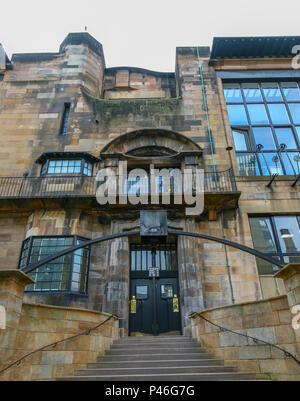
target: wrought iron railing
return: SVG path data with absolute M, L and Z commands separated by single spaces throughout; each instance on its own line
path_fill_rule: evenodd
M 0 370 L 0 375 L 6 371 L 14 366 L 19 366 L 22 361 L 27 358 L 37 353 L 49 348 L 53 348 L 60 344 L 74 339 L 80 337 L 84 335 L 90 335 L 91 332 L 99 328 L 108 322 L 113 318 L 119 319 L 118 317 L 114 315 L 110 315 L 106 320 L 98 324 L 97 325 L 77 334 L 55 342 L 51 343 L 39 348 L 32 351 L 24 355 L 20 358 L 8 364 L 4 369 Z
M 96 180 L 96 177 L 91 177 L 83 176 L 55 176 L 33 177 L 0 177 L 0 198 L 14 199 L 15 198 L 50 198 L 73 197 L 92 197 L 96 196 L 96 191 L 99 184 Z M 218 192 L 236 192 L 236 187 L 235 178 L 232 169 L 220 172 L 204 172 L 204 186 L 205 192 L 211 193 Z M 146 180 L 141 187 L 143 193 L 148 193 L 148 188 L 149 180 Z M 127 187 L 127 193 L 130 193 L 130 189 Z M 159 187 L 156 192 L 161 193 Z
M 238 171 L 238 176 L 255 176 L 292 175 L 296 177 L 296 178 L 300 176 L 300 151 L 287 151 L 286 147 L 283 143 L 276 151 L 262 151 L 262 145 L 257 145 L 256 151 L 249 152 L 245 151 L 241 152 L 236 152 Z
M 190 318 L 197 316 L 215 327 L 219 328 L 221 332 L 228 332 L 232 334 L 236 335 L 252 340 L 254 344 L 259 344 L 259 343 L 267 345 L 272 347 L 284 353 L 285 356 L 291 358 L 299 365 L 300 365 L 300 361 L 292 354 L 286 350 L 274 344 L 268 342 L 264 340 L 253 337 L 246 334 L 240 333 L 229 329 L 219 325 L 215 323 L 204 317 L 201 313 L 194 312 L 189 315 Z

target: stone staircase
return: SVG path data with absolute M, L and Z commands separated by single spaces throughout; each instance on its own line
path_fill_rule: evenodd
M 249 372 L 238 372 L 236 366 L 224 366 L 224 361 L 219 359 L 214 358 L 212 354 L 207 353 L 195 340 L 182 336 L 164 336 L 152 337 L 128 337 L 114 342 L 110 350 L 106 352 L 104 356 L 98 357 L 97 362 L 88 364 L 86 369 L 78 370 L 75 372 L 75 376 L 57 378 L 58 381 L 169 381 L 195 381 L 256 380 L 255 373 Z

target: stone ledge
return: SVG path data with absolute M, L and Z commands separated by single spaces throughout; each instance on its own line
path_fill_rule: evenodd
M 297 274 L 300 274 L 300 264 L 296 263 L 291 263 L 277 272 L 273 277 L 278 278 L 282 278 L 280 279 L 286 280 Z
M 72 307 L 62 306 L 50 305 L 46 304 L 32 303 L 28 302 L 24 302 L 23 304 L 24 306 L 28 305 L 29 306 L 33 306 L 43 308 L 48 308 L 62 310 L 73 311 L 86 312 L 93 313 L 99 315 L 103 315 L 108 317 L 113 316 L 114 319 L 119 320 L 119 317 L 114 315 L 112 315 L 106 312 L 103 312 L 89 309 Z M 1 275 L 0 277 L 1 279 Z
M 22 282 L 25 285 L 31 284 L 35 283 L 35 281 L 23 272 L 20 270 L 0 270 L 0 281 L 9 280 Z

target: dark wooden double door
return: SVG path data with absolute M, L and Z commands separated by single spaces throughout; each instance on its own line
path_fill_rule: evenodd
M 181 333 L 181 323 L 179 305 L 178 277 L 153 277 L 151 278 L 132 278 L 131 281 L 130 301 L 135 297 L 136 303 L 136 308 L 131 309 L 130 303 L 130 334 L 133 335 L 138 333 L 145 334 L 156 335 L 173 332 Z M 175 301 L 178 297 L 178 302 Z M 178 307 L 175 306 L 177 302 Z

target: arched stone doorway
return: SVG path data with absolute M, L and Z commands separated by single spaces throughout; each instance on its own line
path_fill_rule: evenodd
M 195 308 L 200 311 L 204 305 L 201 278 L 201 266 L 198 259 L 197 248 L 192 239 L 169 237 L 164 244 L 160 243 L 152 244 L 142 244 L 139 238 L 124 238 L 114 241 L 108 245 L 107 257 L 105 309 L 118 314 L 122 319 L 122 324 L 125 330 L 133 333 L 140 332 L 147 334 L 164 334 L 170 332 L 179 333 L 185 325 L 185 316 Z M 118 171 L 118 162 L 126 161 L 129 169 L 138 167 L 147 170 L 151 167 L 160 168 L 189 168 L 194 169 L 202 165 L 202 149 L 194 141 L 179 133 L 163 129 L 147 129 L 133 131 L 120 135 L 104 146 L 99 155 L 102 161 L 101 168 L 110 167 Z M 139 229 L 140 223 L 137 208 L 131 208 L 127 205 L 122 205 L 111 219 L 111 233 L 115 234 L 119 232 Z M 194 219 L 186 219 L 183 207 L 171 208 L 167 205 L 148 205 L 149 210 L 168 210 L 168 228 L 173 229 L 189 230 L 194 228 Z M 137 302 L 137 308 L 143 307 L 144 312 L 139 311 L 135 317 L 131 318 L 129 302 L 135 295 Z M 148 268 L 156 267 L 159 271 L 158 276 L 154 281 L 149 277 Z M 173 305 L 173 295 L 179 296 L 180 312 L 174 312 Z M 156 308 L 158 319 L 158 327 L 154 327 L 151 320 Z M 173 254 L 175 249 L 177 253 L 170 264 L 166 261 Z M 169 320 L 169 325 L 164 323 Z

